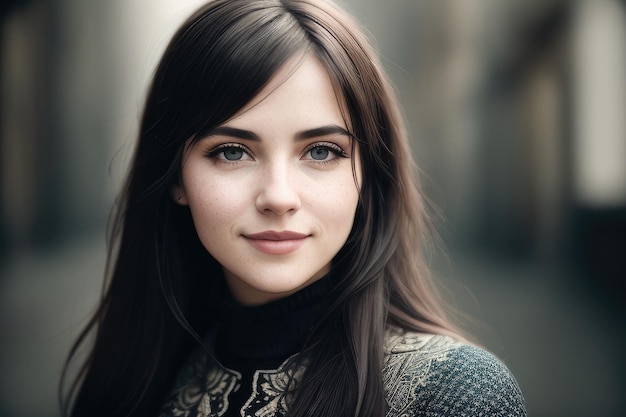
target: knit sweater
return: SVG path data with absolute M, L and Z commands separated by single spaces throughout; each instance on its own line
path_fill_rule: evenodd
M 304 365 L 296 368 L 286 366 L 289 360 L 297 355 L 309 329 L 326 306 L 330 284 L 324 279 L 287 298 L 262 306 L 249 308 L 236 305 L 232 300 L 221 306 L 223 325 L 210 336 L 215 349 L 213 354 L 200 349 L 192 355 L 180 374 L 161 412 L 160 417 L 279 417 L 285 415 L 292 397 L 286 390 L 290 380 L 298 381 L 304 373 Z M 386 417 L 509 416 L 526 416 L 523 397 L 514 378 L 502 362 L 485 350 L 443 336 L 411 332 L 390 326 L 386 331 L 382 372 L 387 406 Z

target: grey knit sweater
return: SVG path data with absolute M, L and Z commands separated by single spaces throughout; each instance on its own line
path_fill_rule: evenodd
M 387 417 L 406 417 L 421 416 L 425 417 L 472 416 L 526 416 L 524 401 L 520 390 L 515 380 L 507 368 L 491 354 L 479 348 L 457 342 L 447 337 L 405 332 L 393 329 L 388 332 L 383 371 L 386 399 L 389 406 Z

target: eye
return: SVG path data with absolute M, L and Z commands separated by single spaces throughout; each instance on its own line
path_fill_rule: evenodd
M 335 144 L 329 143 L 317 143 L 308 147 L 305 152 L 303 159 L 319 162 L 330 162 L 334 160 L 338 157 L 348 157 L 345 153 L 342 148 Z
M 329 157 L 330 151 L 327 147 L 317 146 L 309 151 L 310 154 L 312 159 L 317 160 L 324 160 Z
M 244 146 L 237 144 L 225 144 L 217 147 L 212 150 L 208 153 L 208 156 L 217 160 L 228 162 L 226 161 L 236 162 L 244 160 L 251 159 L 250 155 L 248 151 Z
M 236 148 L 230 148 L 223 150 L 222 153 L 225 159 L 230 160 L 241 160 L 244 155 L 244 153 L 242 149 Z

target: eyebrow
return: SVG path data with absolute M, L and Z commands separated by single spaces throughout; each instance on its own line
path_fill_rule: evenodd
M 322 136 L 326 136 L 336 134 L 345 135 L 349 137 L 353 136 L 343 127 L 336 125 L 328 125 L 315 128 L 304 130 L 296 133 L 294 137 L 296 141 L 308 139 Z M 204 136 L 206 137 L 218 135 L 228 136 L 253 141 L 261 141 L 261 138 L 255 133 L 251 131 L 227 126 L 218 126 L 208 131 Z

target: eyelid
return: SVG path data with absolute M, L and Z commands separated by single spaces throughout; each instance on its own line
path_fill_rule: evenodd
M 304 153 L 305 154 L 313 149 L 318 147 L 322 147 L 327 148 L 335 152 L 337 156 L 346 157 L 350 156 L 343 150 L 343 148 L 336 143 L 323 141 L 321 142 L 316 142 L 309 145 L 305 148 Z

